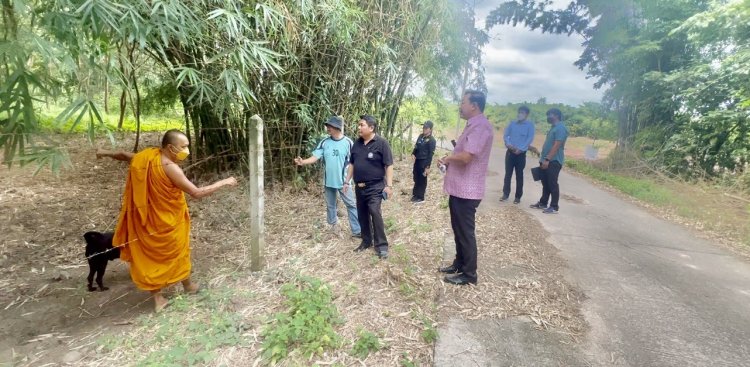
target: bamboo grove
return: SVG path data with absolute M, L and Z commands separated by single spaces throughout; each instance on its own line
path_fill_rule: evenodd
M 472 9 L 455 0 L 321 0 L 222 1 L 70 0 L 0 0 L 3 15 L 0 30 L 0 146 L 4 151 L 4 164 L 35 162 L 57 168 L 66 160 L 58 143 L 42 130 L 37 114 L 39 102 L 50 99 L 66 101 L 67 106 L 56 121 L 87 125 L 91 139 L 102 128 L 101 109 L 109 110 L 111 94 L 115 94 L 120 110 L 120 128 L 125 112 L 135 117 L 136 123 L 150 106 L 179 105 L 184 112 L 185 126 L 197 157 L 224 156 L 214 161 L 216 167 L 234 165 L 246 148 L 246 122 L 249 116 L 257 113 L 265 120 L 267 165 L 280 167 L 304 149 L 310 140 L 322 131 L 321 123 L 328 114 L 343 115 L 351 128 L 358 114 L 371 113 L 379 118 L 383 135 L 396 134 L 401 101 L 414 88 L 441 97 L 466 86 L 484 88 L 479 50 L 486 41 L 485 33 L 474 28 Z

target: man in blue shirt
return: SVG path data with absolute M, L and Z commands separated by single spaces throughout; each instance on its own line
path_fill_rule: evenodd
M 507 201 L 509 197 L 511 186 L 511 181 L 514 170 L 516 174 L 516 187 L 514 204 L 518 204 L 523 194 L 523 173 L 526 163 L 526 153 L 534 138 L 535 128 L 533 122 L 527 119 L 529 112 L 529 108 L 525 106 L 520 106 L 518 110 L 517 120 L 511 121 L 504 132 L 504 142 L 507 149 L 505 159 L 505 172 L 502 201 Z
M 557 214 L 559 209 L 559 198 L 560 194 L 558 180 L 560 172 L 564 163 L 564 148 L 568 135 L 568 131 L 562 120 L 562 114 L 559 109 L 553 108 L 547 111 L 547 120 L 552 126 L 548 133 L 540 156 L 541 180 L 543 187 L 543 193 L 538 203 L 531 205 L 531 208 L 542 209 L 544 214 Z
M 294 163 L 299 166 L 313 164 L 322 159 L 325 166 L 324 180 L 325 192 L 325 198 L 327 206 L 327 223 L 335 228 L 337 224 L 337 195 L 339 195 L 347 208 L 350 226 L 354 237 L 361 238 L 361 233 L 355 201 L 352 192 L 347 192 L 343 190 L 349 163 L 353 141 L 343 134 L 343 119 L 333 115 L 324 123 L 329 136 L 320 142 L 312 152 L 312 156 L 306 159 L 299 157 L 295 158 Z

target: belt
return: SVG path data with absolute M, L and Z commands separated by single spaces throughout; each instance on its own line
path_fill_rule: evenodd
M 356 187 L 361 188 L 363 188 L 374 185 L 375 184 L 381 183 L 384 181 L 382 180 L 377 180 L 375 181 L 369 181 L 356 183 Z

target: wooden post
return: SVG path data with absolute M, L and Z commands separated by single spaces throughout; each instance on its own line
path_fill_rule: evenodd
M 264 266 L 264 248 L 265 246 L 264 235 L 264 145 L 263 120 L 256 114 L 249 118 L 248 124 L 249 140 L 249 153 L 248 160 L 249 164 L 250 228 L 250 232 L 251 238 L 250 243 L 251 265 L 251 272 L 260 271 Z

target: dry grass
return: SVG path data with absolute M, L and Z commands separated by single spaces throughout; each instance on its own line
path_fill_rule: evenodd
M 563 264 L 534 219 L 518 209 L 506 207 L 479 214 L 478 221 L 480 282 L 478 286 L 457 287 L 446 285 L 436 270 L 443 260 L 445 239 L 451 235 L 448 214 L 441 192 L 439 174 L 434 171 L 428 191 L 429 201 L 417 210 L 408 202 L 409 195 L 401 195 L 383 205 L 391 248 L 391 259 L 380 262 L 373 253 L 353 253 L 358 241 L 350 239 L 345 217 L 339 219 L 343 229 L 332 231 L 325 226 L 325 207 L 317 185 L 309 191 L 274 190 L 266 193 L 266 270 L 250 274 L 246 207 L 247 199 L 244 190 L 224 191 L 207 200 L 190 203 L 193 220 L 193 258 L 196 279 L 207 289 L 198 297 L 183 296 L 177 289 L 169 291 L 173 304 L 163 314 L 151 315 L 149 298 L 126 283 L 121 293 L 111 295 L 104 306 L 126 311 L 107 315 L 91 315 L 99 324 L 77 324 L 55 330 L 65 350 L 82 351 L 83 357 L 77 365 L 132 365 L 152 361 L 174 351 L 175 344 L 206 345 L 199 337 L 230 338 L 229 343 L 216 343 L 208 362 L 199 361 L 195 364 L 222 365 L 262 365 L 260 332 L 275 313 L 285 311 L 281 287 L 302 275 L 318 278 L 328 284 L 334 296 L 333 302 L 344 321 L 336 329 L 344 344 L 309 360 L 294 352 L 281 365 L 398 365 L 406 358 L 418 365 L 431 365 L 434 339 L 422 336 L 452 317 L 476 319 L 526 315 L 541 328 L 554 328 L 576 338 L 586 329 L 578 308 L 581 295 L 562 280 Z M 386 347 L 361 360 L 349 353 L 361 329 L 377 334 Z M 64 178 L 72 194 L 58 204 L 70 214 L 76 208 L 76 196 L 85 190 L 77 184 L 76 174 Z M 62 268 L 81 263 L 78 251 L 68 246 L 69 258 L 53 257 L 47 266 Z M 115 207 L 121 183 L 118 176 L 109 178 L 101 184 L 118 188 L 103 193 Z M 403 180 L 396 184 L 404 190 L 410 186 L 408 162 L 399 162 L 395 175 Z M 37 351 L 33 358 L 24 359 L 28 365 L 53 360 L 52 356 Z M 105 213 L 93 221 L 101 227 L 112 215 L 112 207 L 97 208 Z M 120 305 L 126 295 L 141 294 L 134 304 Z M 17 246 L 16 240 L 5 239 L 4 246 Z M 230 327 L 217 329 L 225 321 Z M 81 311 L 78 317 L 90 317 Z

